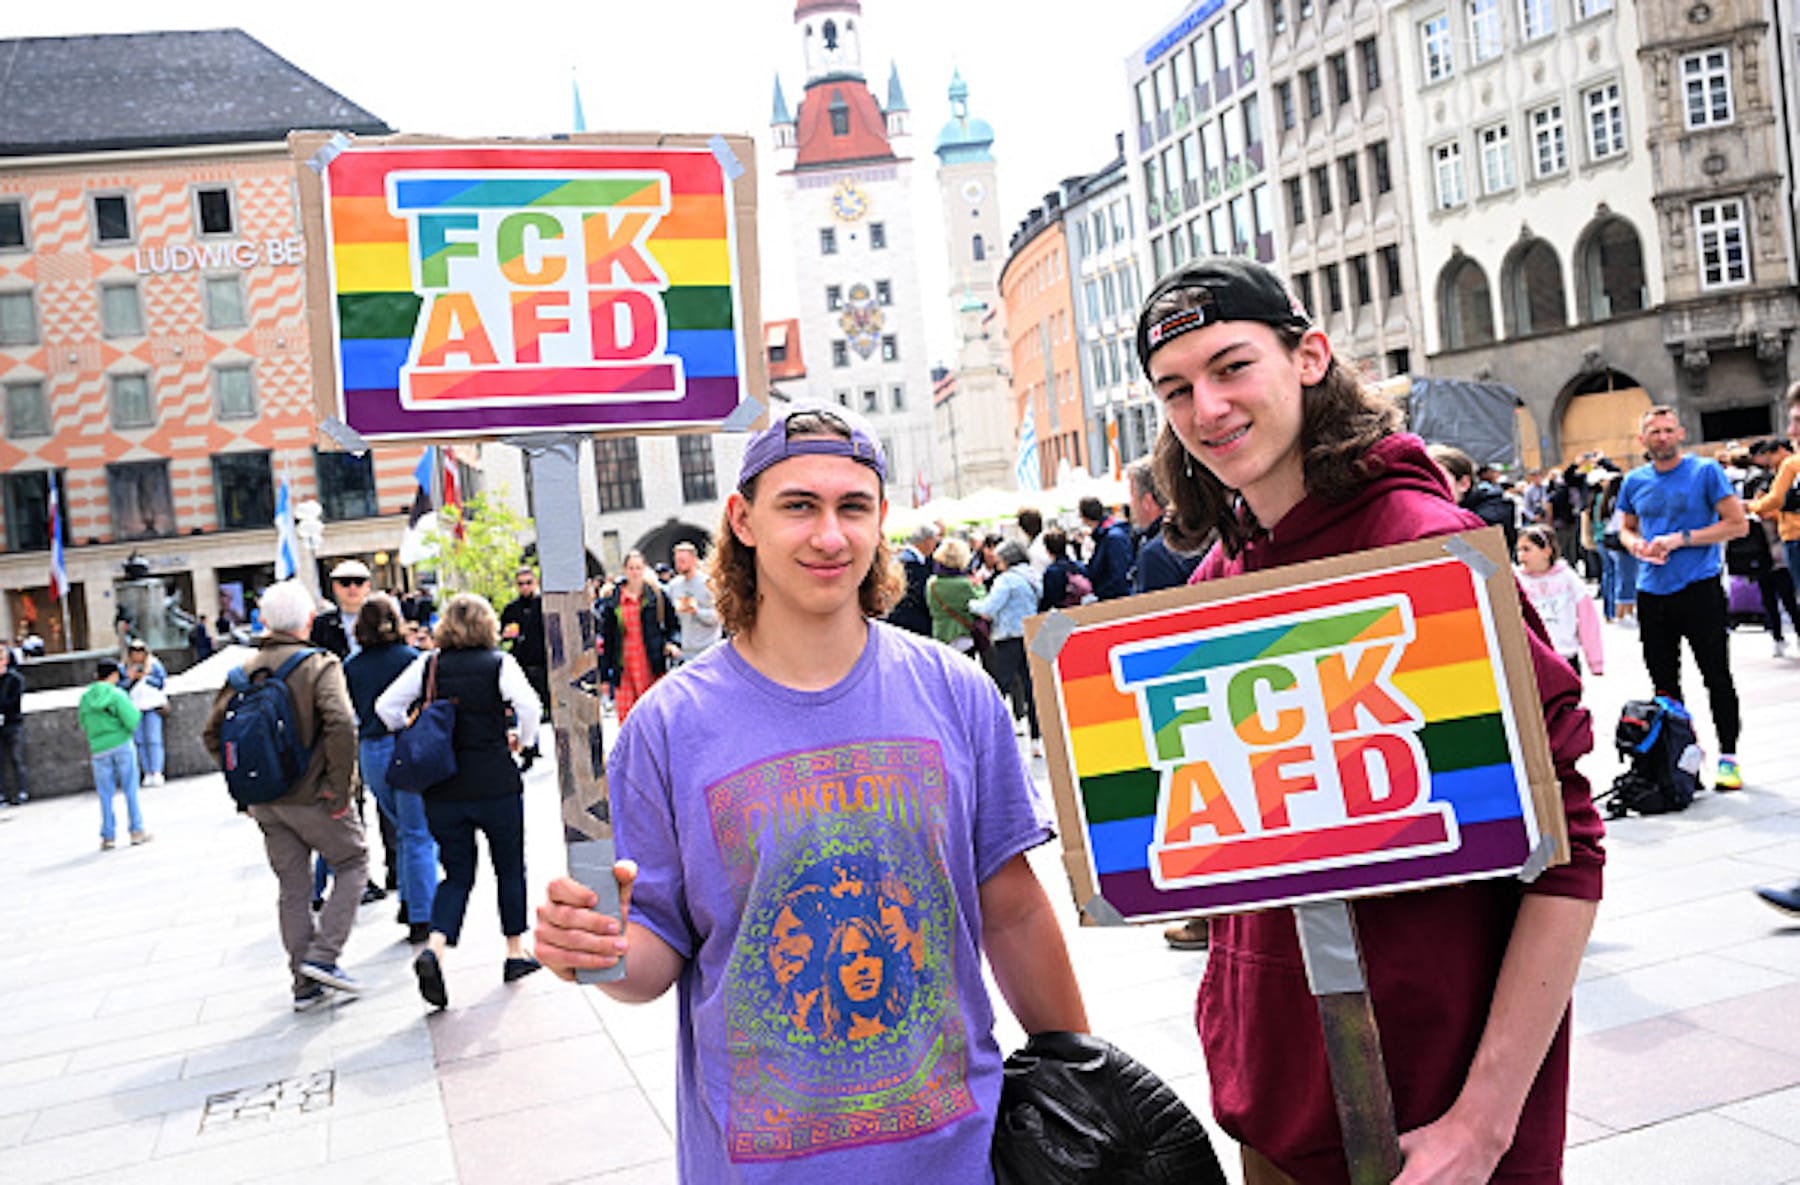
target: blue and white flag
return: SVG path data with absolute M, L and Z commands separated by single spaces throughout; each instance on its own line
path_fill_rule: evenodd
M 288 479 L 282 478 L 279 483 L 276 500 L 274 524 L 278 534 L 278 551 L 275 563 L 275 580 L 279 582 L 295 578 L 299 570 L 298 558 L 299 550 Z
M 1015 477 L 1021 491 L 1034 492 L 1042 490 L 1039 454 L 1034 416 L 1028 411 L 1023 419 L 1020 430 L 1018 458 L 1015 465 Z
M 51 599 L 62 601 L 69 593 L 69 584 L 64 558 L 59 492 L 55 472 L 50 472 L 49 476 L 49 527 L 51 539 L 51 559 L 49 585 Z

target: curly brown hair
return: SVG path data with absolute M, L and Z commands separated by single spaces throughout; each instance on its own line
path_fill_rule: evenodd
M 729 635 L 747 633 L 754 627 L 759 599 L 755 563 L 755 548 L 741 543 L 731 527 L 729 502 L 722 514 L 714 549 L 707 565 L 707 578 L 722 630 Z M 895 559 L 889 541 L 880 533 L 871 566 L 859 587 L 859 604 L 865 617 L 882 618 L 905 593 L 905 574 Z M 744 484 L 737 493 L 747 501 L 753 502 L 761 474 Z M 847 437 L 828 421 L 821 421 L 820 430 Z
M 499 643 L 499 622 L 491 605 L 483 596 L 468 592 L 460 592 L 452 597 L 442 612 L 435 634 L 436 645 L 442 649 L 496 649 Z
M 1347 500 L 1380 474 L 1381 464 L 1365 455 L 1376 442 L 1402 429 L 1401 415 L 1392 402 L 1367 389 L 1334 355 L 1319 382 L 1303 387 L 1301 442 L 1306 491 L 1333 501 Z M 1235 556 L 1260 526 L 1246 505 L 1202 464 L 1197 464 L 1165 421 L 1154 448 L 1155 480 L 1169 500 L 1163 533 L 1172 549 L 1191 552 L 1204 546 L 1215 531 L 1227 555 Z M 1147 315 L 1158 318 L 1198 304 L 1189 290 L 1176 289 L 1159 298 Z M 1304 334 L 1290 328 L 1269 326 L 1289 353 L 1297 349 Z

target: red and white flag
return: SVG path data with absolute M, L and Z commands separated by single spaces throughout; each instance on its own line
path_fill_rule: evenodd
M 458 471 L 451 447 L 447 446 L 442 449 L 443 466 L 442 485 L 442 506 L 446 508 L 454 506 L 455 511 L 453 535 L 458 542 L 465 539 L 465 529 L 463 523 L 463 509 L 460 493 Z

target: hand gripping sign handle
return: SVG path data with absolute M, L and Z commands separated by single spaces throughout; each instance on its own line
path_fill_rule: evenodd
M 611 838 L 573 841 L 567 845 L 569 874 L 572 878 L 597 892 L 598 900 L 593 908 L 597 911 L 622 920 L 622 911 L 618 883 L 613 871 L 616 858 L 615 843 Z M 577 983 L 588 984 L 619 982 L 625 978 L 626 970 L 625 960 L 623 955 L 613 967 L 598 969 L 577 969 Z
M 1309 985 L 1318 1003 L 1331 1084 L 1352 1185 L 1388 1185 L 1400 1172 L 1402 1163 L 1390 1090 L 1352 914 L 1344 900 L 1325 900 L 1292 907 Z
M 557 771 L 570 876 L 597 892 L 596 909 L 618 919 L 623 915 L 613 865 L 616 858 L 602 740 L 593 616 L 585 593 L 585 547 L 579 494 L 578 439 L 563 433 L 513 439 L 528 457 L 543 593 L 542 608 Z M 626 973 L 623 959 L 610 969 L 577 971 L 577 981 L 586 984 L 620 981 Z

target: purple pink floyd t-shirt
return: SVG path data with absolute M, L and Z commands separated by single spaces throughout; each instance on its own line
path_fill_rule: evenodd
M 989 1152 L 1003 1066 L 981 969 L 979 885 L 1016 855 L 1050 838 L 1049 816 L 1019 757 L 1011 720 L 990 680 L 969 660 L 931 641 L 873 622 L 864 652 L 844 680 L 824 691 L 794 691 L 761 675 L 727 644 L 660 682 L 634 710 L 612 753 L 609 776 L 619 855 L 639 863 L 631 915 L 688 960 L 679 980 L 678 1142 L 681 1180 L 695 1183 L 844 1181 L 859 1185 L 990 1182 Z

